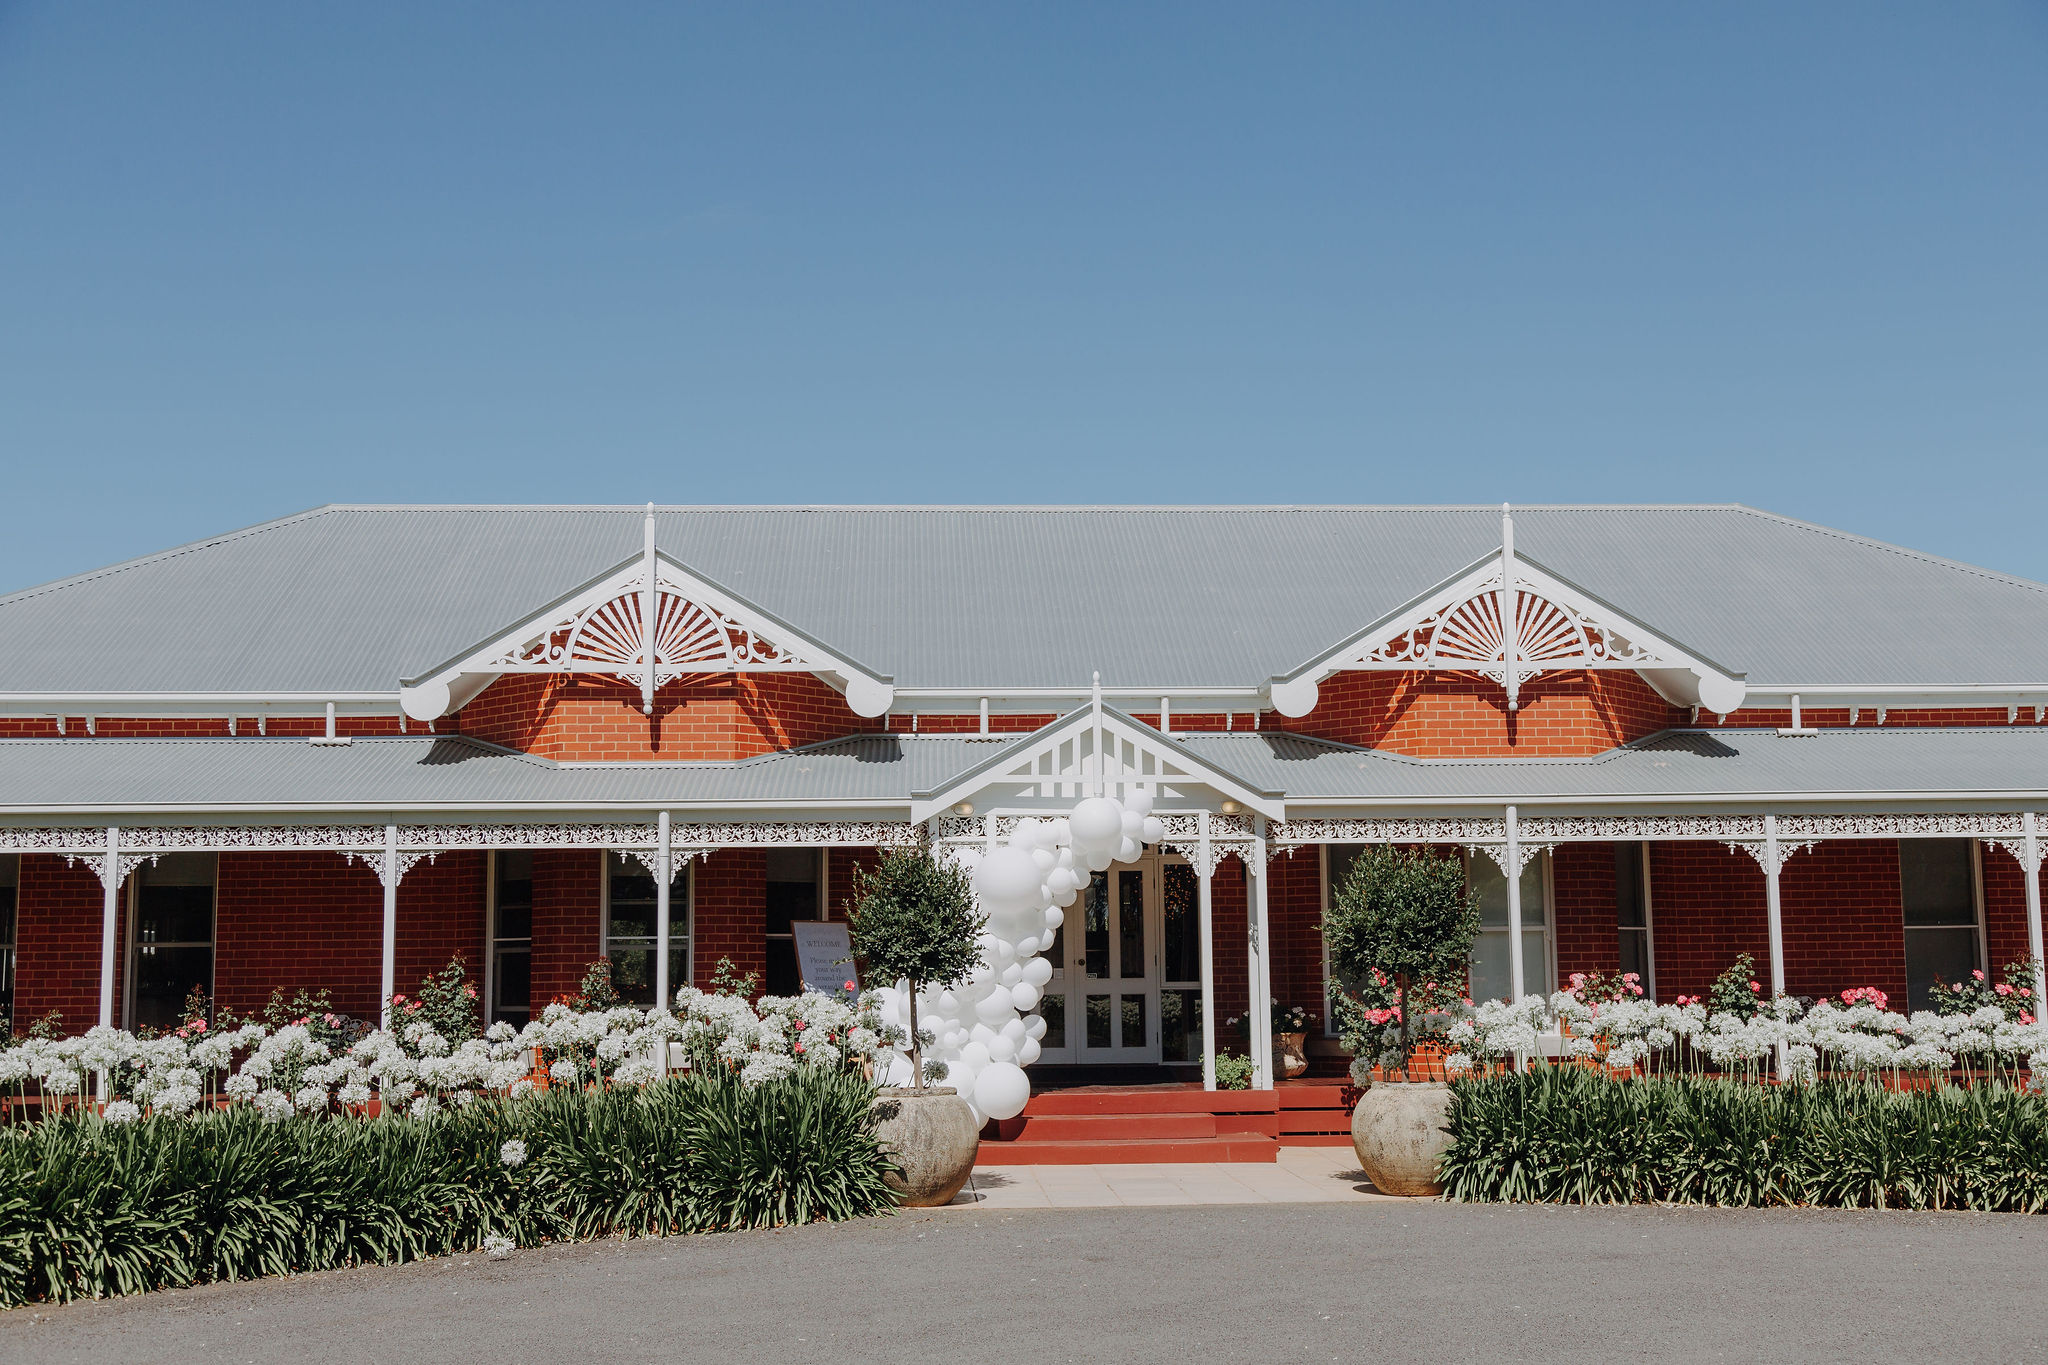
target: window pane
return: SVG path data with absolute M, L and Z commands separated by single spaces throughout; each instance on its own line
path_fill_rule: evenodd
M 1648 934 L 1645 930 L 1624 928 L 1619 931 L 1620 969 L 1623 974 L 1635 973 L 1647 993 L 1649 978 L 1649 967 Z
M 1067 1045 L 1066 1032 L 1066 999 L 1063 994 L 1053 993 L 1042 996 L 1037 1012 L 1046 1020 L 1046 1031 L 1041 1041 L 1041 1048 L 1047 1050 L 1063 1048 Z
M 1143 872 L 1133 870 L 1119 872 L 1119 975 L 1124 978 L 1144 978 L 1148 971 L 1144 929 Z
M 529 939 L 531 935 L 532 909 L 532 854 L 527 849 L 497 852 L 495 879 L 495 913 L 494 936 L 499 939 Z
M 1977 967 L 1975 930 L 1973 926 L 1957 928 L 1909 928 L 1905 933 L 1905 943 L 1910 1011 L 1930 1008 L 1932 988 L 1937 980 L 1950 983 L 1966 980 Z
M 1905 839 L 1899 841 L 1902 897 L 1906 925 L 1975 925 L 1976 917 L 1971 861 L 1971 840 Z
M 1108 882 L 1106 873 L 1095 873 L 1083 894 L 1085 974 L 1090 979 L 1103 979 L 1109 976 Z
M 15 942 L 16 904 L 17 891 L 13 885 L 0 886 L 0 945 L 10 945 Z
M 766 994 L 777 996 L 791 996 L 801 993 L 800 971 L 793 938 L 770 938 L 766 944 L 766 962 L 764 989 Z
M 1088 995 L 1086 999 L 1086 1047 L 1105 1049 L 1111 1046 L 1110 996 L 1106 995 Z
M 531 979 L 531 955 L 527 948 L 498 949 L 494 955 L 492 1018 L 520 1024 L 530 1019 Z
M 1126 1048 L 1143 1048 L 1147 1043 L 1146 996 L 1139 994 L 1121 995 L 1121 1045 Z
M 145 945 L 136 948 L 132 1028 L 173 1028 L 180 1022 L 184 1001 L 196 985 L 212 993 L 212 947 L 168 948 Z
M 1489 854 L 1477 853 L 1468 859 L 1468 883 L 1478 896 L 1482 928 L 1504 928 L 1508 925 L 1508 900 L 1506 878 Z M 1536 856 L 1524 867 L 1520 880 L 1522 920 L 1525 926 L 1544 923 L 1542 859 Z
M 772 935 L 789 933 L 792 920 L 812 921 L 819 917 L 818 875 L 820 850 L 813 848 L 774 848 L 766 851 L 766 932 Z
M 1470 988 L 1473 1001 L 1509 999 L 1511 983 L 1510 942 L 1506 932 L 1482 931 L 1475 940 L 1472 958 Z M 1523 934 L 1524 954 L 1524 989 L 1527 994 L 1547 995 L 1551 988 L 1547 978 L 1545 936 L 1542 931 L 1525 929 Z
M 1615 875 L 1618 924 L 1623 927 L 1640 928 L 1647 923 L 1644 903 L 1642 845 L 1633 842 L 1615 844 Z
M 1201 1032 L 1201 997 L 1199 989 L 1169 989 L 1161 993 L 1162 1060 L 1169 1062 L 1196 1062 L 1200 1060 Z
M 1327 853 L 1329 898 L 1333 901 L 1337 890 L 1342 887 L 1352 868 L 1365 846 L 1357 844 L 1336 844 L 1328 846 Z
M 1199 910 L 1197 881 L 1193 868 L 1184 864 L 1168 864 L 1161 867 L 1163 912 L 1163 976 L 1166 981 L 1199 981 Z
M 629 864 L 615 864 L 610 872 L 608 940 L 620 938 L 651 938 L 655 931 L 656 908 L 655 904 L 656 888 L 654 880 L 637 861 Z

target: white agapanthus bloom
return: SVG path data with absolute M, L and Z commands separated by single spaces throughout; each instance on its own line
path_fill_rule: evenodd
M 500 1159 L 502 1164 L 509 1168 L 516 1169 L 525 1163 L 528 1157 L 528 1151 L 525 1143 L 517 1138 L 506 1141 L 500 1148 Z
M 114 1100 L 107 1103 L 102 1110 L 102 1117 L 108 1124 L 121 1125 L 135 1123 L 141 1116 L 141 1108 L 130 1100 Z
M 490 1259 L 499 1260 L 509 1258 L 513 1252 L 516 1245 L 512 1239 L 501 1234 L 493 1234 L 486 1237 L 483 1242 L 483 1250 Z

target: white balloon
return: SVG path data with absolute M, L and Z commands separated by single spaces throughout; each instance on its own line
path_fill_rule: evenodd
M 1012 846 L 1024 849 L 1032 849 L 1038 846 L 1041 822 L 1033 817 L 1026 817 L 1018 822 L 1013 830 L 1009 841 Z
M 1121 840 L 1116 851 L 1116 862 L 1133 862 L 1140 858 L 1143 852 L 1141 845 L 1134 839 L 1126 837 Z
M 1165 830 L 1163 822 L 1158 816 L 1146 816 L 1142 823 L 1142 839 L 1145 844 L 1158 844 L 1164 837 Z
M 1014 1042 L 1018 1042 L 1028 1036 L 1028 1027 L 1024 1019 L 1020 1018 L 1007 1022 L 1000 1031 L 1001 1036 L 1008 1037 Z
M 1053 963 L 1042 957 L 1035 957 L 1023 964 L 1022 978 L 1042 988 L 1050 981 L 1054 970 Z
M 1060 844 L 1070 844 L 1073 840 L 1070 820 L 1066 817 L 1060 817 L 1048 822 L 1055 841 Z
M 1143 827 L 1144 817 L 1134 810 L 1126 809 L 1121 816 L 1120 832 L 1124 839 L 1136 840 L 1140 838 Z
M 1054 909 L 1062 909 L 1072 905 L 1078 896 L 1078 890 L 1070 890 L 1054 898 Z
M 1010 1014 L 1014 1008 L 1011 997 L 1007 991 L 998 990 L 993 992 L 975 1006 L 975 1014 L 980 1021 L 992 1027 L 998 1027 Z
M 1014 1007 L 1021 1012 L 1027 1012 L 1036 1007 L 1039 1002 L 1041 992 L 1038 986 L 1027 981 L 1020 981 L 1011 987 L 1011 997 Z
M 1030 1082 L 1023 1070 L 1012 1063 L 992 1062 L 976 1076 L 974 1088 L 974 1106 L 988 1116 L 999 1120 L 1014 1117 L 1022 1112 L 1030 1097 Z
M 1022 980 L 1023 974 L 1021 965 L 1013 961 L 1002 969 L 998 977 L 999 983 L 1005 987 L 1012 987 Z
M 1055 856 L 1050 850 L 1036 846 L 1030 851 L 1035 864 L 1042 873 L 1057 866 L 1057 860 Z
M 1043 912 L 1046 925 L 1049 930 L 1056 930 L 1064 923 L 1064 916 L 1063 909 L 1057 905 Z M 1065 903 L 1071 903 L 1071 898 Z
M 1038 1061 L 1042 1051 L 1041 1043 L 1035 1038 L 1028 1037 L 1018 1045 L 1016 1062 L 1020 1066 L 1028 1066 Z
M 1083 800 L 1075 807 L 1069 818 L 1073 843 L 1079 847 L 1086 848 L 1104 845 L 1112 845 L 1121 832 L 1121 809 L 1115 801 L 1101 797 L 1091 797 Z
M 1034 906 L 1041 879 L 1039 867 L 1029 852 L 1013 847 L 997 848 L 985 858 L 975 877 L 975 889 L 986 910 L 995 915 Z
M 1027 1036 L 1034 1040 L 1042 1039 L 1048 1028 L 1047 1020 L 1041 1015 L 1032 1015 L 1023 1021 L 1026 1027 Z
M 912 1085 L 912 1068 L 908 1057 L 900 1055 L 890 1059 L 882 1083 L 888 1086 L 903 1087 Z
M 1154 800 L 1151 792 L 1140 789 L 1129 793 L 1124 799 L 1124 804 L 1127 809 L 1134 811 L 1142 818 L 1150 816 L 1154 806 Z
M 993 1063 L 1003 1063 L 1014 1062 L 1018 1051 L 1016 1043 L 1006 1037 L 1000 1036 L 989 1045 L 988 1053 Z
M 1091 871 L 1097 872 L 1106 871 L 1116 860 L 1116 852 L 1113 848 L 1090 848 L 1087 852 L 1087 864 Z
M 979 1041 L 966 1043 L 960 1053 L 960 1064 L 976 1072 L 986 1065 L 992 1055 L 989 1044 Z

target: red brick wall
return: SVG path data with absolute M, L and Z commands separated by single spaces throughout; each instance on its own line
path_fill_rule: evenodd
M 1229 1044 L 1234 1051 L 1243 1051 L 1243 1034 L 1225 1027 L 1224 1020 L 1246 1015 L 1250 998 L 1248 944 L 1249 891 L 1242 862 L 1233 856 L 1220 862 L 1212 879 L 1212 911 L 1214 994 L 1217 1011 L 1217 1035 L 1219 1047 Z
M 50 1010 L 61 1010 L 66 1033 L 81 1033 L 97 1022 L 103 899 L 102 884 L 92 869 L 82 863 L 69 866 L 55 855 L 24 855 L 20 863 L 17 909 L 15 1028 L 23 1030 Z M 121 1023 L 122 957 L 117 948 L 114 1019 Z M 124 894 L 117 924 L 117 945 L 125 939 L 126 903 Z
M 1669 1003 L 1679 995 L 1703 995 L 1714 978 L 1743 950 L 1753 954 L 1762 980 L 1768 982 L 1768 934 L 1763 875 L 1752 857 L 1715 843 L 1673 842 L 1650 844 L 1651 891 L 1658 998 Z
M 723 849 L 695 863 L 695 985 L 707 989 L 721 958 L 729 958 L 739 974 L 754 973 L 765 982 L 766 966 L 766 862 L 764 849 Z
M 575 993 L 588 965 L 601 955 L 602 931 L 600 916 L 604 852 L 584 849 L 540 849 L 533 852 L 533 891 L 530 1006 L 535 1016 L 556 997 Z
M 847 906 L 854 896 L 854 875 L 857 868 L 872 869 L 881 856 L 881 850 L 873 848 L 834 847 L 829 850 L 827 899 L 828 919 L 843 920 L 848 918 Z
M 1903 919 L 1898 851 L 1896 841 L 1825 841 L 1790 858 L 1780 876 L 1787 992 L 1796 995 L 1833 995 L 1849 987 L 1874 986 L 1885 992 L 1901 1010 L 1907 1003 Z M 1763 896 L 1763 875 L 1756 871 L 1758 899 Z M 1759 966 L 1768 971 L 1768 954 L 1758 954 Z
M 329 852 L 222 854 L 219 863 L 216 934 L 215 989 L 219 1003 L 237 1012 L 254 1012 L 267 1002 L 274 987 L 330 991 L 336 1008 L 361 1018 L 377 1018 L 382 936 L 382 887 L 372 868 Z M 404 940 L 406 890 L 425 867 L 422 863 L 401 887 L 401 945 Z M 399 989 L 410 992 L 414 983 L 401 972 Z
M 274 991 L 327 990 L 338 1009 L 365 1019 L 378 1016 L 382 948 L 382 885 L 370 867 L 329 852 L 222 854 L 219 863 L 216 933 L 215 988 L 218 1002 L 240 1013 L 258 1010 Z M 397 992 L 414 994 L 421 980 L 459 954 L 481 993 L 483 982 L 484 853 L 454 850 L 412 867 L 399 888 L 394 968 Z
M 760 674 L 700 675 L 676 680 L 656 692 L 654 716 L 644 714 L 638 690 L 608 677 L 514 674 L 497 680 L 457 714 L 460 731 L 491 742 L 559 761 L 731 761 L 883 727 L 880 720 L 856 717 L 839 694 L 811 674 Z
M 1518 711 L 1508 712 L 1503 688 L 1474 674 L 1362 672 L 1337 673 L 1321 684 L 1317 706 L 1307 716 L 1291 720 L 1268 716 L 1269 726 L 1345 743 L 1424 757 L 1543 757 L 1593 754 L 1689 720 L 1689 713 L 1670 706 L 1631 670 L 1599 670 L 1546 675 L 1523 686 Z
M 1320 849 L 1305 846 L 1268 862 L 1268 933 L 1271 943 L 1273 1001 L 1280 1006 L 1300 1005 L 1318 1017 L 1310 1036 L 1322 1033 L 1323 997 L 1323 949 L 1320 926 L 1322 902 Z
M 1575 972 L 1614 974 L 1620 970 L 1614 846 L 1608 843 L 1560 845 L 1551 855 L 1551 875 L 1553 932 L 1560 984 Z M 1659 976 L 1660 994 L 1668 999 L 1671 992 L 1663 989 Z
M 2006 964 L 2025 960 L 2031 955 L 2025 895 L 2025 875 L 2016 859 L 2000 849 L 1986 846 L 1982 852 L 1987 967 L 1994 978 L 2000 977 Z

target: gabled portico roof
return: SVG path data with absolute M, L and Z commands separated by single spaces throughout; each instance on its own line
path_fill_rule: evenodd
M 1158 798 L 1178 795 L 1188 788 L 1206 787 L 1220 800 L 1232 800 L 1271 819 L 1284 819 L 1283 793 L 1251 784 L 1213 759 L 1191 751 L 1174 738 L 1118 710 L 1099 704 L 1073 711 L 986 758 L 940 786 L 912 794 L 911 819 L 922 822 L 957 805 L 1064 808 L 1089 795 L 1121 797 L 1138 788 Z

